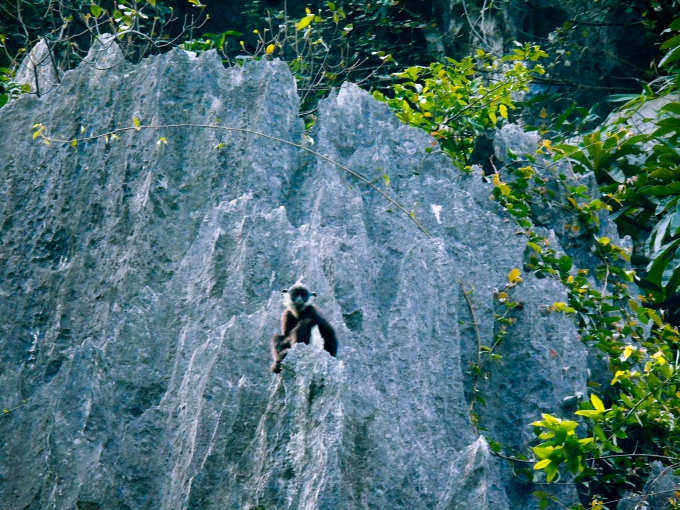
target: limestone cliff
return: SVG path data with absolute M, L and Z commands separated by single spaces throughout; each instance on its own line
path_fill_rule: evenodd
M 425 156 L 431 140 L 427 134 L 400 123 L 388 108 L 351 84 L 322 102 L 311 140 L 305 136 L 294 82 L 284 63 L 263 61 L 225 70 L 214 51 L 196 58 L 177 50 L 133 66 L 122 61 L 112 40 L 105 40 L 78 69 L 64 74 L 59 85 L 40 97 L 26 95 L 0 109 L 0 399 L 9 412 L 0 418 L 0 503 L 23 509 L 364 509 L 534 509 L 533 488 L 511 477 L 508 465 L 492 456 L 470 420 L 469 399 L 478 340 L 490 345 L 494 336 L 495 289 L 504 287 L 510 270 L 522 267 L 526 241 L 489 198 L 490 189 L 477 175 L 463 176 L 441 155 Z M 488 405 L 478 409 L 487 436 L 518 448 L 533 436 L 527 424 L 545 412 L 567 414 L 560 406 L 585 392 L 587 355 L 568 316 L 546 312 L 546 305 L 567 299 L 557 282 L 524 275 L 524 282 L 511 292 L 524 306 L 499 352 L 504 356 L 482 388 Z M 270 374 L 269 338 L 279 328 L 280 290 L 301 278 L 320 295 L 317 302 L 339 334 L 340 350 L 336 360 L 315 345 L 297 347 L 285 361 L 281 376 Z M 431 238 L 381 195 L 337 166 L 297 147 L 249 133 L 212 129 L 210 125 L 250 129 L 312 149 L 366 176 L 416 215 Z M 40 124 L 54 138 L 95 135 L 131 125 L 136 116 L 144 126 L 199 125 L 140 129 L 70 145 L 33 140 L 33 124 Z M 575 501 L 576 495 L 565 488 L 562 501 Z

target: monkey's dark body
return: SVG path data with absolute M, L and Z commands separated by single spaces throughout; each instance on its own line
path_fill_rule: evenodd
M 272 372 L 279 373 L 281 362 L 293 346 L 298 343 L 309 344 L 313 327 L 317 326 L 324 341 L 324 349 L 333 356 L 337 355 L 338 343 L 334 330 L 328 321 L 324 318 L 316 307 L 311 304 L 298 312 L 297 317 L 288 307 L 282 314 L 282 334 L 274 335 L 272 339 L 272 353 L 274 360 L 272 367 Z

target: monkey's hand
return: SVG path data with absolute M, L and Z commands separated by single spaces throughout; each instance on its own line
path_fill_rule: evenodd
M 281 361 L 279 360 L 275 361 L 274 361 L 271 367 L 271 371 L 274 373 L 280 373 L 281 369 Z

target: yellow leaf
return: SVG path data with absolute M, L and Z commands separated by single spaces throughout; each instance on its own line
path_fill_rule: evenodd
M 499 186 L 500 182 L 500 179 L 498 174 L 496 172 L 493 177 L 493 184 L 495 187 Z
M 266 49 L 266 54 L 269 55 L 273 53 L 275 49 L 275 45 L 273 44 L 269 44 Z
M 666 364 L 667 362 L 662 352 L 658 350 L 658 352 L 652 355 L 651 357 L 656 360 L 656 362 L 660 365 Z
M 133 117 L 133 122 L 136 129 L 138 132 L 140 129 L 140 121 L 137 117 Z
M 533 469 L 536 470 L 542 469 L 549 465 L 551 462 L 551 460 L 549 459 L 545 459 L 540 461 L 535 464 Z
M 510 283 L 517 283 L 521 281 L 522 281 L 520 269 L 514 268 L 508 275 L 508 279 Z
M 494 112 L 489 112 L 488 115 L 489 118 L 495 126 L 496 122 L 497 124 L 497 117 Z
M 501 183 L 499 185 L 502 195 L 507 196 L 511 193 L 511 189 L 507 184 Z
M 545 119 L 548 115 L 547 111 L 544 107 L 539 114 L 540 118 Z
M 605 237 L 602 237 L 598 239 L 598 241 L 601 245 L 605 246 L 609 244 L 610 244 L 611 240 L 609 238 Z
M 305 10 L 308 15 L 311 14 L 311 10 L 307 7 L 306 6 Z
M 633 351 L 634 350 L 632 346 L 629 345 L 625 347 L 623 355 L 623 359 L 624 361 L 629 358 Z
M 502 104 L 499 107 L 499 111 L 502 117 L 506 119 L 508 118 L 508 110 L 506 105 Z
M 298 30 L 302 30 L 310 24 L 314 18 L 314 16 L 310 14 L 304 18 L 299 22 L 297 26 Z
M 33 137 L 34 141 L 40 134 L 40 131 L 36 131 L 35 133 L 34 131 Z
M 591 402 L 597 411 L 601 412 L 605 412 L 605 408 L 603 403 L 598 396 L 593 393 L 590 398 Z

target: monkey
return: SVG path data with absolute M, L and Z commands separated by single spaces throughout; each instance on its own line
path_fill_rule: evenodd
M 336 356 L 338 348 L 338 342 L 333 328 L 313 303 L 317 293 L 311 292 L 303 283 L 297 283 L 287 289 L 282 290 L 282 295 L 286 308 L 281 316 L 282 334 L 276 334 L 272 337 L 271 346 L 274 361 L 271 367 L 272 372 L 279 373 L 281 369 L 281 362 L 293 346 L 298 343 L 309 344 L 313 327 L 317 326 L 324 341 L 324 349 L 332 356 Z

